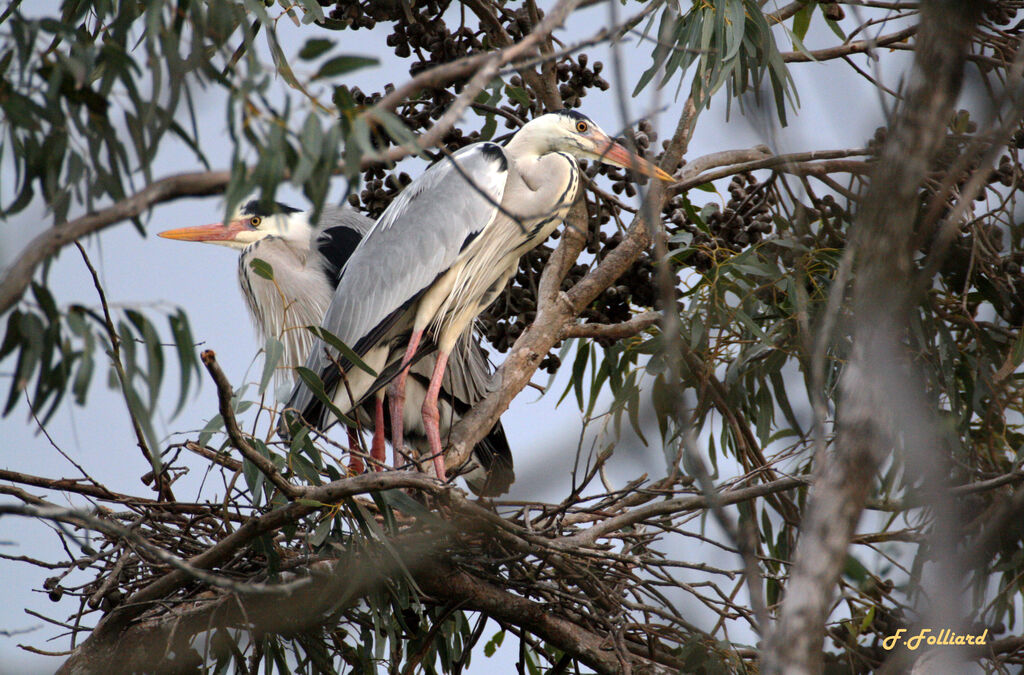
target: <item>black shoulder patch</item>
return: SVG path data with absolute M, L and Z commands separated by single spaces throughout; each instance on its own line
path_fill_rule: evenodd
M 466 237 L 461 245 L 460 249 L 460 253 L 465 250 L 480 233 L 480 229 L 479 231 L 472 232 Z
M 580 120 L 588 122 L 592 122 L 587 116 L 577 111 L 569 109 L 563 109 L 553 113 L 561 116 L 568 117 L 574 120 Z
M 243 205 L 240 211 L 242 215 L 265 217 L 280 214 L 287 214 L 299 212 L 301 210 L 279 202 L 273 202 L 269 206 L 257 199 L 252 199 Z
M 324 230 L 317 238 L 316 244 L 319 252 L 326 260 L 325 271 L 332 288 L 336 288 L 341 278 L 341 272 L 349 258 L 363 237 L 357 230 L 344 226 L 337 226 Z
M 504 172 L 508 170 L 508 162 L 503 148 L 495 143 L 485 142 L 480 144 L 480 152 L 487 158 L 493 161 L 497 161 L 499 164 L 500 171 Z

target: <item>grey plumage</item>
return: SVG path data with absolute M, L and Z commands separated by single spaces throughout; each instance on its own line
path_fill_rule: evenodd
M 488 170 L 499 166 L 494 156 L 479 151 L 479 146 L 471 146 L 452 155 L 464 173 L 457 172 L 452 162 L 444 161 L 434 165 L 419 179 L 399 194 L 356 249 L 321 325 L 363 357 L 375 371 L 382 372 L 387 364 L 401 358 L 390 348 L 396 337 L 410 330 L 415 300 L 437 280 L 437 270 L 449 269 L 463 247 L 463 242 L 484 227 L 478 214 L 500 202 L 505 183 L 504 172 Z M 309 388 L 297 386 L 287 406 L 302 412 L 307 422 L 321 427 L 327 420 L 327 408 L 318 404 Z M 338 375 L 324 350 L 314 350 L 305 366 L 321 376 L 327 391 L 336 391 Z M 349 386 L 358 402 L 370 392 L 374 382 L 359 370 L 349 376 Z M 477 185 L 478 191 L 465 185 L 465 177 L 482 173 L 490 178 Z M 344 409 L 347 402 L 336 395 L 336 405 Z
M 403 410 L 408 369 L 424 354 L 439 351 L 423 405 L 423 424 L 427 432 L 436 475 L 444 480 L 445 469 L 436 398 L 443 384 L 447 361 L 460 337 L 469 330 L 476 316 L 494 299 L 514 273 L 520 256 L 546 238 L 564 217 L 576 197 L 581 177 L 574 157 L 585 157 L 670 180 L 670 175 L 616 143 L 586 116 L 573 111 L 562 111 L 535 118 L 516 133 L 504 148 L 491 142 L 475 143 L 441 159 L 411 184 L 389 206 L 353 253 L 324 320 L 324 328 L 338 336 L 379 375 L 375 378 L 337 354 L 330 360 L 324 351 L 313 349 L 306 366 L 321 376 L 325 390 L 339 408 L 347 409 L 346 396 L 360 401 L 387 385 L 392 410 Z M 318 426 L 326 417 L 325 405 L 300 381 L 287 404 L 307 422 Z M 402 414 L 393 428 L 393 446 L 403 446 Z M 396 350 L 396 339 L 407 334 L 410 340 L 403 354 Z M 335 360 L 346 375 L 345 387 L 339 386 L 340 376 Z

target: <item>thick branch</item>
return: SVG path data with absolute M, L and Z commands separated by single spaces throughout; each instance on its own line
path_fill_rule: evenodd
M 762 169 L 773 169 L 799 175 L 816 175 L 827 172 L 865 173 L 871 169 L 868 163 L 861 161 L 836 162 L 841 158 L 869 155 L 869 150 L 862 148 L 811 151 L 778 155 L 773 155 L 764 145 L 751 149 L 724 151 L 699 158 L 684 167 L 680 180 L 671 187 L 672 193 L 680 193 L 709 182 L 744 172 Z

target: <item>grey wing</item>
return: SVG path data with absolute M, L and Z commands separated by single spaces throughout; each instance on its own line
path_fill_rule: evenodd
M 393 324 L 437 278 L 452 266 L 466 244 L 490 223 L 498 212 L 507 179 L 508 163 L 502 148 L 494 143 L 479 143 L 467 147 L 433 165 L 397 197 L 370 230 L 348 260 L 322 325 L 360 355 L 370 349 L 388 325 Z M 314 348 L 305 366 L 316 373 L 323 373 L 331 365 L 323 349 Z M 293 391 L 289 406 L 303 411 L 312 398 L 312 393 L 300 382 Z

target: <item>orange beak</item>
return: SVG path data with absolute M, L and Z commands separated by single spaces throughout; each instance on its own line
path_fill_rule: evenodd
M 233 241 L 239 233 L 253 229 L 246 219 L 238 219 L 227 224 L 219 223 L 174 229 L 158 233 L 158 236 L 169 239 L 188 241 L 213 242 Z
M 600 150 L 600 161 L 609 164 L 632 170 L 647 176 L 654 177 L 666 182 L 675 182 L 675 178 L 651 162 L 638 156 L 616 141 L 606 137 L 606 142 Z

